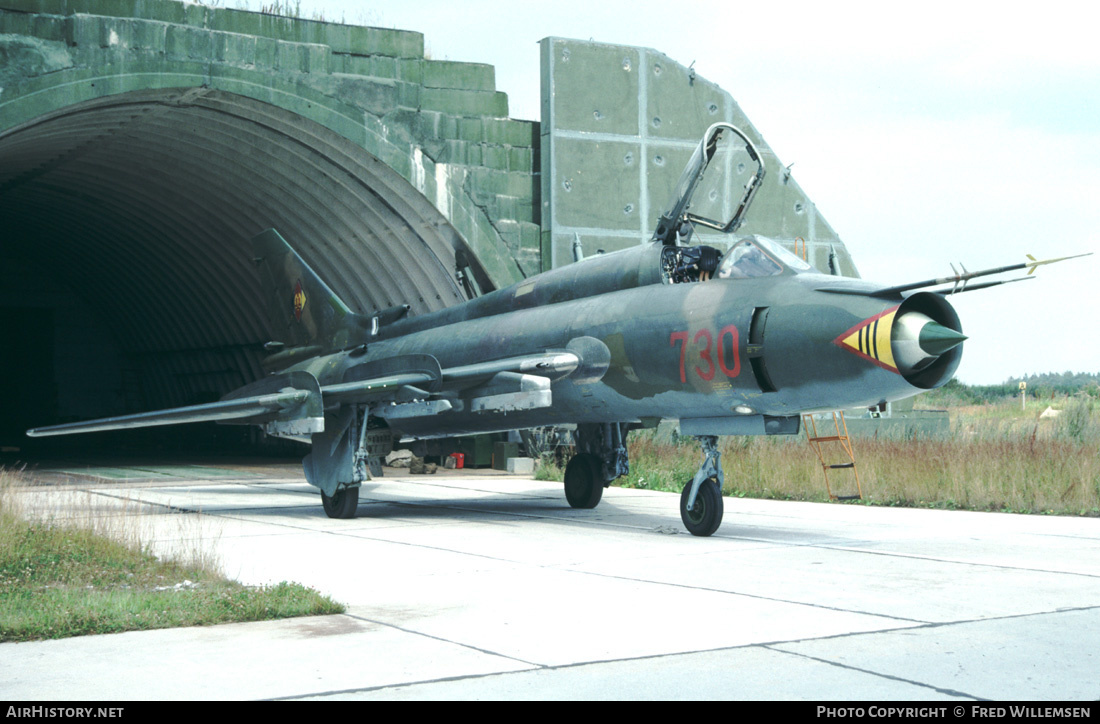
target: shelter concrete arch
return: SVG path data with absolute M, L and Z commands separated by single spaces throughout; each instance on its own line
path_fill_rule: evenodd
M 520 224 L 501 211 L 532 185 L 530 170 L 515 174 L 471 161 L 496 149 L 532 165 L 534 131 L 490 113 L 507 110 L 501 94 L 482 88 L 433 88 L 463 84 L 460 65 L 425 62 L 420 34 L 313 23 L 159 1 L 140 3 L 76 2 L 0 2 L 0 143 L 0 306 L 71 309 L 76 299 L 96 321 L 108 353 L 84 355 L 92 368 L 82 367 L 80 346 L 60 332 L 66 325 L 55 320 L 56 376 L 103 388 L 102 395 L 71 396 L 58 384 L 43 409 L 53 409 L 58 420 L 194 402 L 225 392 L 259 376 L 263 343 L 271 339 L 263 293 L 250 259 L 249 237 L 275 226 L 353 309 L 366 313 L 405 302 L 420 314 L 467 298 L 455 274 L 461 268 L 484 290 L 523 278 L 520 267 L 497 227 Z M 457 139 L 461 119 L 477 127 L 481 142 Z M 37 293 L 28 279 L 50 277 L 52 293 Z M 390 72 L 391 79 L 348 71 Z

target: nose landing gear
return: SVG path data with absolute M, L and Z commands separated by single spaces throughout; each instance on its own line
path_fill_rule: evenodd
M 704 460 L 692 481 L 686 484 L 681 494 L 680 505 L 681 518 L 685 526 L 691 534 L 704 537 L 712 535 L 721 524 L 724 511 L 723 497 L 721 492 L 724 479 L 720 464 L 720 452 L 717 447 L 717 436 L 698 436 L 704 455 Z

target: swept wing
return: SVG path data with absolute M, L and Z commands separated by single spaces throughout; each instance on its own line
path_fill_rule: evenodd
M 549 404 L 549 381 L 567 375 L 579 365 L 579 358 L 573 353 L 563 351 L 514 357 L 445 369 L 430 355 L 410 355 L 381 360 L 351 367 L 345 373 L 341 382 L 321 386 L 312 374 L 301 370 L 273 375 L 238 390 L 215 402 L 31 429 L 26 433 L 32 438 L 208 421 L 263 425 L 270 434 L 304 435 L 324 431 L 324 407 L 348 403 L 366 403 L 398 398 L 401 391 L 408 398 L 426 399 L 433 396 L 484 387 L 495 394 L 501 404 L 508 404 L 502 395 L 516 395 L 534 388 L 545 390 L 545 404 Z M 445 404 L 416 407 L 419 414 L 433 414 L 451 408 Z M 536 377 L 534 384 L 521 378 Z M 508 391 L 510 381 L 515 389 Z

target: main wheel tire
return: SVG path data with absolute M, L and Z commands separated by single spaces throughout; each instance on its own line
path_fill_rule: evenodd
M 581 453 L 574 456 L 567 464 L 564 477 L 566 498 L 572 508 L 589 509 L 596 507 L 601 499 L 604 486 L 599 474 L 601 465 L 598 457 L 589 453 Z
M 340 519 L 351 519 L 356 517 L 359 495 L 359 486 L 341 488 L 331 497 L 322 492 L 321 494 L 324 511 L 329 518 Z
M 695 504 L 691 510 L 687 510 L 687 504 L 691 489 L 692 481 L 688 481 L 681 494 L 680 509 L 682 520 L 685 526 L 691 534 L 704 537 L 712 535 L 720 526 L 723 516 L 724 509 L 723 498 L 716 479 L 712 476 L 702 483 L 696 496 Z

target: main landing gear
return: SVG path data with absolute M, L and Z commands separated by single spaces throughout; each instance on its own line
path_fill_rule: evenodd
M 341 487 L 331 496 L 321 493 L 323 507 L 326 514 L 329 518 L 342 519 L 350 519 L 356 517 L 359 495 L 359 485 L 347 487 Z
M 393 448 L 393 435 L 384 422 L 370 416 L 370 406 L 344 406 L 338 415 L 333 415 L 326 419 L 326 432 L 312 434 L 313 445 L 310 453 L 303 462 L 307 481 L 320 488 L 324 512 L 329 518 L 351 519 L 356 517 L 361 483 L 382 475 L 381 459 Z M 324 490 L 332 490 L 332 495 L 327 494 Z
M 630 472 L 625 441 L 629 428 L 626 423 L 603 423 L 599 424 L 578 424 L 574 435 L 578 453 L 567 464 L 564 477 L 566 498 L 572 508 L 591 509 L 599 504 L 604 489 L 615 479 Z
M 595 508 L 602 498 L 602 493 L 604 489 L 601 472 L 602 463 L 596 455 L 589 453 L 578 453 L 567 464 L 564 476 L 565 495 L 568 502 L 572 508 L 587 509 Z
M 722 494 L 723 476 L 716 436 L 698 436 L 704 455 L 704 461 L 692 481 L 686 484 L 681 494 L 680 507 L 682 521 L 690 533 L 697 536 L 710 536 L 716 531 L 722 522 L 724 507 Z

